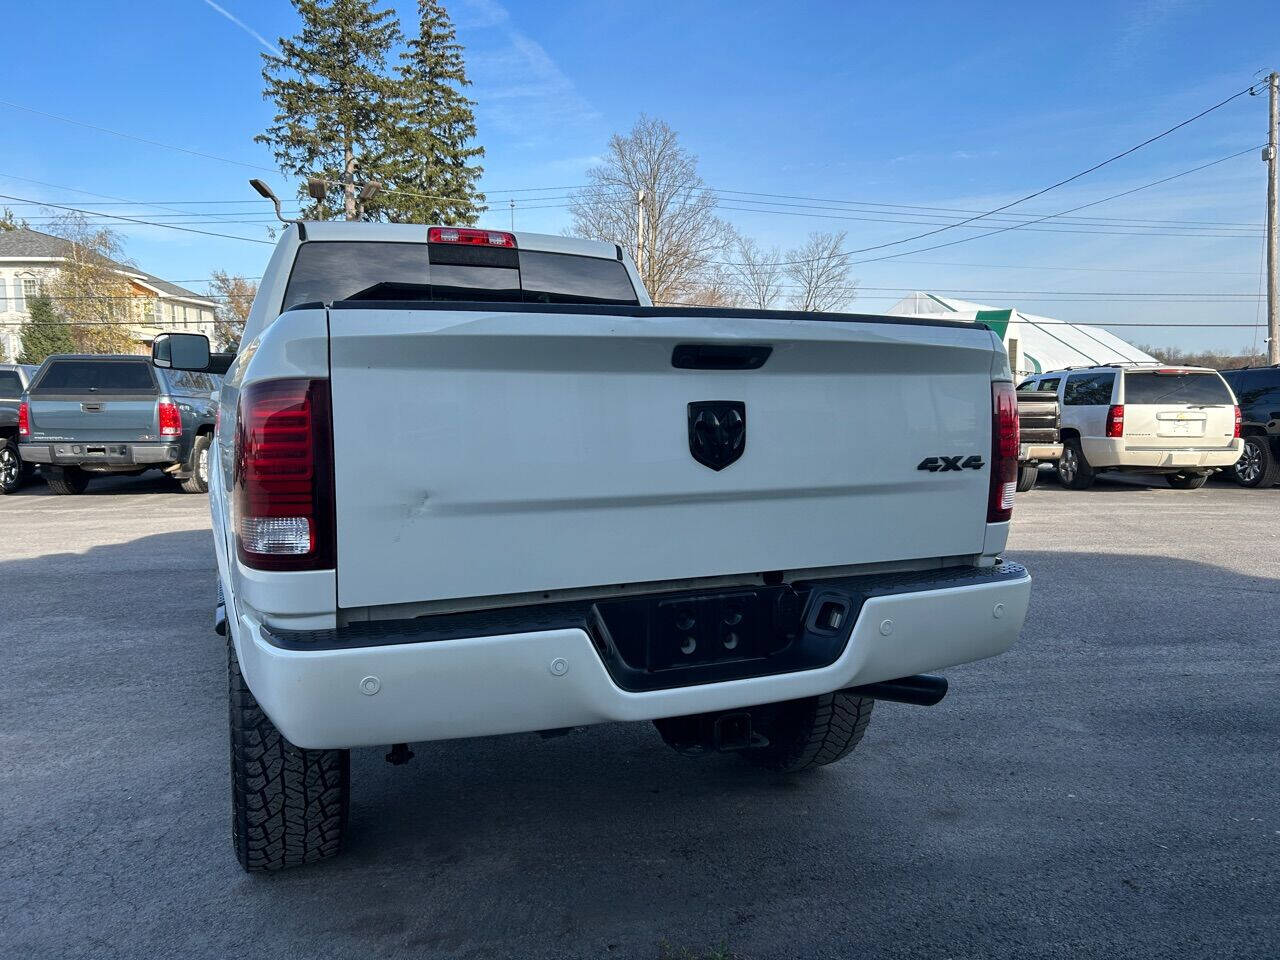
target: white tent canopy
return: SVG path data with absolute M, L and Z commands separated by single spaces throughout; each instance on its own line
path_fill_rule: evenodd
M 1025 313 L 1014 308 L 999 308 L 924 292 L 914 292 L 886 311 L 891 315 L 908 316 L 950 316 L 958 319 L 979 320 L 991 327 L 1003 339 L 1016 378 L 1021 379 L 1032 374 L 1066 367 L 1125 362 L 1159 363 L 1157 359 L 1103 329 Z

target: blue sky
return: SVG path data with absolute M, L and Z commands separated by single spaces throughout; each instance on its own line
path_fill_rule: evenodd
M 453 0 L 447 4 L 466 46 L 492 210 L 481 223 L 505 226 L 515 197 L 517 229 L 559 232 L 570 224 L 563 197 L 600 155 L 608 138 L 645 111 L 674 125 L 712 187 L 881 205 L 879 211 L 843 204 L 785 201 L 840 210 L 774 206 L 769 213 L 726 208 L 757 204 L 725 200 L 724 218 L 768 245 L 797 243 L 810 230 L 847 230 L 849 248 L 867 247 L 923 232 L 928 226 L 883 221 L 902 206 L 987 210 L 1055 182 L 1171 126 L 1247 86 L 1260 68 L 1280 68 L 1280 22 L 1272 3 L 1129 2 L 1118 4 L 763 2 L 752 0 L 564 0 Z M 7 13 L 5 101 L 220 158 L 169 150 L 0 104 L 5 146 L 0 162 L 0 193 L 146 218 L 211 221 L 198 228 L 264 239 L 263 209 L 245 180 L 263 175 L 284 195 L 290 190 L 264 150 L 252 141 L 273 112 L 261 97 L 260 52 L 297 25 L 288 0 L 149 0 L 112 4 L 77 1 L 11 6 Z M 926 253 L 859 265 L 860 310 L 884 309 L 910 289 L 982 291 L 958 296 L 1081 322 L 1252 324 L 1258 320 L 1266 169 L 1254 150 L 1237 159 L 1080 213 L 1126 221 L 1014 231 Z M 1244 97 L 1158 143 L 1015 210 L 1053 214 L 1264 143 L 1266 98 Z M 199 289 L 213 268 L 258 275 L 271 248 L 265 245 L 121 224 L 129 254 L 141 267 Z M 1189 347 L 1248 348 L 1262 338 L 1250 328 L 1115 328 L 1127 340 Z M 866 255 L 871 258 L 974 235 L 962 228 Z M 90 193 L 199 211 L 201 218 L 108 200 Z M 399 0 L 392 5 L 411 27 L 415 5 Z M 0 199 L 36 221 L 45 213 Z M 1190 304 L 1172 294 L 1220 294 Z

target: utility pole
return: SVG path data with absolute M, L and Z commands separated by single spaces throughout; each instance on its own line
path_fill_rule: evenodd
M 356 205 L 356 194 L 354 180 L 354 173 L 356 161 L 351 143 L 348 141 L 344 146 L 343 189 L 344 212 L 346 221 L 353 221 L 358 219 Z
M 1280 254 L 1277 235 L 1280 225 L 1280 160 L 1277 156 L 1280 138 L 1280 72 L 1273 71 L 1267 79 L 1269 90 L 1269 127 L 1268 144 L 1263 155 L 1268 164 L 1267 214 L 1266 220 L 1267 228 L 1268 351 L 1268 364 L 1280 364 L 1280 274 Z
M 637 193 L 637 245 L 636 267 L 642 281 L 644 280 L 645 240 L 645 208 L 644 204 L 645 196 L 645 191 L 641 188 Z

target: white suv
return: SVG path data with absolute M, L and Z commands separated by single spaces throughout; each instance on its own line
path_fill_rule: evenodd
M 1039 374 L 1018 387 L 1056 392 L 1060 399 L 1063 452 L 1057 468 L 1063 485 L 1072 489 L 1088 489 L 1101 469 L 1163 473 L 1171 486 L 1180 490 L 1201 488 L 1210 474 L 1234 464 L 1242 454 L 1241 417 L 1233 392 L 1220 375 L 1212 369 L 1129 364 L 1073 368 Z

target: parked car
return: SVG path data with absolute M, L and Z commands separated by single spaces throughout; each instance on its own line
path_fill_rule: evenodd
M 34 469 L 22 460 L 19 445 L 19 413 L 21 398 L 37 368 L 33 365 L 13 364 L 0 364 L 0 495 L 14 493 L 30 475 Z
M 350 797 L 349 748 L 388 743 L 391 763 L 408 760 L 410 742 L 532 731 L 550 734 L 609 720 L 653 721 L 668 745 L 684 753 L 737 751 L 762 768 L 798 772 L 842 759 L 862 740 L 875 699 L 937 703 L 946 681 L 920 673 L 1003 653 L 1020 633 L 1031 589 L 1026 569 L 1002 560 L 1013 505 L 1019 445 L 1015 394 L 1003 345 L 984 325 L 938 319 L 652 306 L 627 255 L 614 243 L 471 229 L 361 223 L 306 223 L 286 228 L 261 281 L 239 353 L 225 378 L 209 490 L 222 603 L 214 619 L 228 630 L 234 850 L 246 871 L 271 870 L 320 859 L 339 850 Z M 164 368 L 212 369 L 202 336 L 158 336 L 152 356 Z
M 1032 389 L 1027 385 L 1033 381 L 1028 381 L 1018 387 L 1017 397 L 1020 431 L 1018 492 L 1025 492 L 1034 488 L 1038 478 L 1041 463 L 1056 463 L 1061 455 L 1059 402 L 1056 394 L 1050 391 Z
M 184 492 L 201 493 L 208 491 L 208 454 L 213 434 L 219 378 L 206 372 L 159 371 L 143 356 L 56 355 L 43 362 L 21 401 L 20 452 L 25 461 L 38 464 L 54 494 L 83 494 L 93 476 L 105 474 L 137 475 L 154 468 L 178 479 Z
M 1238 401 L 1242 416 L 1243 452 L 1233 471 L 1236 481 L 1246 487 L 1271 487 L 1280 481 L 1280 366 L 1271 366 L 1222 371 L 1222 376 L 1232 388 Z
M 1230 388 L 1216 371 L 1204 368 L 1116 364 L 1047 372 L 1028 380 L 1039 390 L 1053 390 L 1060 398 L 1063 451 L 1057 467 L 1063 485 L 1076 490 L 1089 488 L 1100 471 L 1112 470 L 1163 474 L 1170 486 L 1179 489 L 1198 489 L 1212 473 L 1231 466 L 1239 459 L 1242 448 L 1240 412 Z

